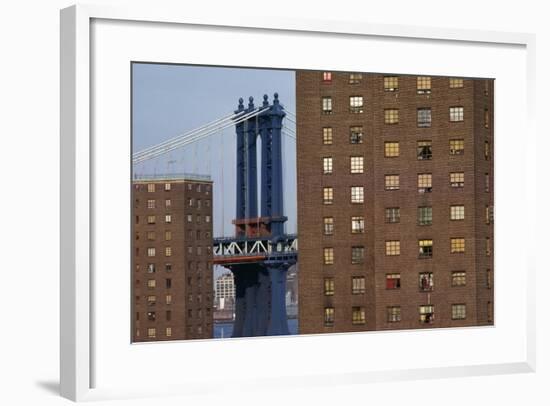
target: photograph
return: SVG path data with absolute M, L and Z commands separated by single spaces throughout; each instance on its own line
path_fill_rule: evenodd
M 309 334 L 353 333 L 386 330 L 457 328 L 494 325 L 494 176 L 493 155 L 494 79 L 385 73 L 281 69 L 158 63 L 133 61 L 131 68 L 131 225 L 131 341 L 135 343 L 174 340 L 195 340 Z

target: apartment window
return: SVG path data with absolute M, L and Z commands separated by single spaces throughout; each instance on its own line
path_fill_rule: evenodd
M 351 189 L 351 203 L 363 203 L 364 201 L 364 187 L 362 186 L 352 186 Z
M 384 145 L 384 156 L 389 158 L 394 157 L 399 157 L 399 142 L 385 142 Z
M 351 232 L 355 234 L 356 233 L 364 233 L 364 217 L 362 216 L 355 216 L 351 217 Z
M 148 295 L 147 298 L 147 302 L 148 306 L 152 306 L 156 304 L 156 296 L 154 295 Z
M 422 141 L 417 141 L 417 159 L 420 160 L 431 160 L 432 158 L 432 141 L 430 140 L 426 140 Z
M 485 141 L 484 146 L 484 156 L 485 160 L 489 160 L 490 158 L 490 145 L 489 141 Z
M 147 249 L 147 256 L 150 257 L 155 257 L 156 253 L 156 249 L 153 247 L 151 247 Z
M 356 306 L 352 307 L 352 324 L 365 324 L 365 308 L 363 307 Z
M 363 97 L 361 96 L 350 96 L 349 99 L 349 109 L 350 113 L 363 113 Z
M 172 255 L 172 251 L 171 247 L 165 247 L 165 256 L 169 257 L 170 256 Z
M 323 202 L 325 205 L 332 204 L 333 202 L 333 188 L 331 187 L 324 187 L 323 190 Z
M 398 240 L 390 240 L 385 242 L 385 250 L 386 256 L 393 256 L 400 255 L 400 241 Z
M 450 186 L 454 188 L 463 188 L 464 186 L 464 172 L 453 172 L 451 173 L 450 174 Z
M 488 322 L 492 322 L 493 318 L 493 310 L 492 303 L 493 302 L 489 301 L 487 303 L 487 318 Z
M 188 214 L 187 217 L 187 222 L 191 223 L 192 221 L 193 223 L 193 216 L 192 214 Z
M 455 287 L 460 286 L 465 286 L 466 284 L 466 272 L 464 271 L 453 271 L 451 274 L 451 286 Z
M 489 173 L 485 173 L 485 192 L 489 192 L 490 190 L 490 180 Z
M 155 209 L 156 204 L 156 200 L 152 199 L 148 199 L 147 202 L 147 208 L 150 209 Z
M 171 189 L 171 183 L 165 183 L 164 188 L 165 191 L 170 191 Z
M 486 237 L 486 256 L 490 256 L 491 254 L 491 241 L 489 237 Z
M 400 208 L 398 207 L 391 207 L 385 209 L 385 219 L 386 223 L 399 223 L 400 221 Z
M 170 230 L 166 230 L 165 233 L 165 241 L 170 241 L 172 238 L 172 232 Z
M 332 217 L 324 217 L 324 235 L 332 235 L 334 232 L 334 218 Z
M 165 217 L 165 223 L 170 223 L 172 222 L 172 218 L 171 214 L 166 214 Z
M 189 207 L 193 207 L 194 203 L 194 199 L 193 198 L 189 198 L 188 201 L 188 205 Z
M 362 246 L 353 246 L 351 250 L 351 263 L 354 264 L 362 264 L 364 261 L 364 247 Z
M 156 269 L 155 264 L 151 263 L 148 263 L 147 266 L 147 273 L 155 273 L 156 271 Z
M 351 157 L 350 158 L 350 173 L 355 174 L 359 173 L 363 173 L 364 167 L 364 160 L 362 156 L 353 156 Z
M 485 107 L 484 114 L 484 127 L 488 129 L 490 125 L 490 121 L 489 110 L 486 108 Z
M 417 127 L 423 128 L 430 127 L 432 122 L 431 108 L 418 108 L 417 111 Z
M 419 290 L 423 292 L 433 291 L 433 273 L 431 272 L 422 272 L 424 273 L 419 273 Z
M 423 323 L 429 324 L 433 322 L 434 318 L 434 305 L 422 305 L 420 306 L 419 307 L 419 320 L 422 324 Z
M 323 144 L 326 145 L 332 145 L 333 143 L 333 131 L 332 127 L 324 127 L 323 130 Z
M 147 337 L 150 338 L 156 338 L 156 328 L 148 328 L 147 331 Z
M 352 279 L 352 294 L 363 294 L 366 292 L 365 277 L 361 276 L 353 276 Z
M 384 91 L 393 92 L 398 91 L 399 87 L 398 82 L 398 77 L 396 76 L 385 76 L 384 79 Z
M 156 220 L 156 219 L 155 215 L 148 215 L 147 218 L 147 223 L 150 224 L 155 224 Z
M 431 92 L 431 77 L 427 76 L 418 76 L 417 79 L 417 94 L 430 94 Z
M 430 206 L 421 206 L 423 207 L 418 207 L 418 225 L 431 225 L 432 223 L 432 207 Z
M 331 157 L 324 157 L 323 160 L 323 173 L 326 174 L 332 174 L 333 168 L 333 158 Z
M 148 321 L 156 321 L 156 312 L 152 311 L 148 312 L 147 313 L 147 317 Z
M 151 193 L 154 192 L 155 192 L 155 184 L 147 184 L 147 191 Z
M 451 139 L 449 143 L 449 151 L 450 155 L 463 155 L 464 153 L 464 139 Z
M 202 188 L 202 185 L 201 184 L 197 184 L 196 189 L 196 191 L 200 193 Z
M 211 219 L 211 216 L 209 215 L 205 215 L 205 221 L 206 223 L 210 223 Z
M 418 192 L 421 193 L 428 193 L 432 191 L 432 174 L 430 173 L 421 173 L 423 174 L 418 174 Z
M 487 225 L 492 224 L 493 220 L 493 208 L 494 207 L 486 205 L 488 206 L 485 206 L 485 222 Z
M 147 282 L 147 286 L 149 289 L 153 289 L 156 288 L 156 280 L 153 279 L 149 279 Z
M 196 217 L 196 223 L 201 223 L 201 216 L 197 214 Z
M 363 142 L 363 127 L 361 126 L 354 126 L 350 127 L 350 143 L 353 144 L 362 144 Z
M 349 78 L 349 84 L 357 84 L 361 83 L 362 79 L 362 73 L 350 73 Z
M 170 289 L 172 286 L 172 279 L 168 278 L 165 281 L 165 285 L 167 289 Z
M 334 278 L 324 278 L 324 295 L 327 296 L 333 296 L 334 294 Z
M 165 266 L 165 272 L 171 272 L 172 270 L 172 264 L 170 263 L 166 263 Z
M 332 103 L 332 98 L 330 97 L 325 97 L 327 96 L 323 97 L 322 98 L 322 113 L 325 114 L 332 114 L 332 108 L 333 110 Z
M 335 320 L 334 313 L 334 308 L 332 307 L 325 307 L 324 310 L 324 322 L 325 326 L 332 326 L 334 323 L 334 318 Z
M 172 303 L 172 296 L 173 295 L 169 294 L 165 296 L 166 304 L 169 305 Z
M 452 307 L 452 319 L 455 320 L 466 319 L 466 304 L 453 304 Z
M 172 328 L 170 327 L 166 327 L 166 332 L 165 330 L 166 337 L 171 337 L 172 335 Z
M 464 86 L 464 80 L 461 78 L 450 78 L 449 81 L 449 87 L 452 88 L 463 88 Z
M 460 106 L 456 106 L 454 107 L 450 107 L 449 110 L 449 118 L 451 122 L 459 122 L 464 121 L 464 107 Z
M 385 175 L 385 190 L 399 190 L 399 175 Z
M 465 239 L 463 238 L 451 238 L 450 243 L 451 241 L 451 253 L 464 253 L 465 251 Z
M 330 83 L 332 80 L 332 72 L 323 72 L 323 82 L 328 83 L 326 82 Z
M 431 258 L 433 255 L 433 240 L 429 239 L 423 239 L 425 240 L 420 240 L 418 241 L 419 253 L 419 258 Z
M 171 206 L 171 199 L 165 199 L 165 206 L 166 208 L 170 208 Z
M 391 274 L 386 274 L 386 289 L 399 289 L 400 287 L 400 274 L 398 273 L 389 273 Z
M 197 208 L 200 209 L 202 205 L 202 203 L 201 199 L 197 199 Z
M 334 264 L 334 248 L 328 247 L 327 247 L 323 249 L 323 256 L 324 264 L 326 265 L 330 265 Z
M 190 183 L 188 183 L 187 186 L 188 190 L 191 191 L 192 191 L 193 185 Z
M 464 220 L 465 211 L 464 210 L 464 205 L 452 205 L 454 206 L 450 206 L 450 220 L 456 221 L 459 220 Z
M 487 269 L 486 272 L 486 286 L 489 290 L 492 286 L 492 273 L 490 269 Z
M 384 109 L 384 123 L 387 124 L 398 124 L 399 122 L 399 110 L 397 109 Z
M 152 241 L 154 241 L 156 237 L 155 232 L 153 231 L 148 231 L 147 234 L 147 240 Z
M 401 321 L 401 307 L 399 306 L 390 306 L 388 307 L 387 308 L 387 322 L 392 323 Z

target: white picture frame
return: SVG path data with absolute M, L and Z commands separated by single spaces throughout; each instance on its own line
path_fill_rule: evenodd
M 96 386 L 94 370 L 97 355 L 93 337 L 96 320 L 92 315 L 95 285 L 94 270 L 94 231 L 93 198 L 98 186 L 93 181 L 92 161 L 95 153 L 92 137 L 91 68 L 93 51 L 91 42 L 92 22 L 99 20 L 124 22 L 128 24 L 149 23 L 167 23 L 215 28 L 221 30 L 241 27 L 251 31 L 275 31 L 293 35 L 297 33 L 312 33 L 329 36 L 345 35 L 374 38 L 403 38 L 417 41 L 434 40 L 467 46 L 471 44 L 510 45 L 524 48 L 526 59 L 526 99 L 525 136 L 528 149 L 536 150 L 534 95 L 535 82 L 534 67 L 535 35 L 523 33 L 494 32 L 376 24 L 259 17 L 253 20 L 228 19 L 213 15 L 208 17 L 195 17 L 187 15 L 184 6 L 172 10 L 149 8 L 113 8 L 102 6 L 75 5 L 61 11 L 61 287 L 61 350 L 60 379 L 62 396 L 76 401 L 94 398 L 98 394 L 108 397 L 110 392 Z M 525 321 L 525 356 L 512 362 L 507 361 L 490 363 L 395 369 L 371 371 L 351 370 L 344 374 L 303 374 L 300 384 L 320 384 L 324 382 L 357 383 L 380 380 L 462 376 L 535 371 L 535 271 L 533 257 L 526 257 L 523 263 L 525 275 L 533 283 L 526 283 L 522 296 L 525 300 L 521 307 Z M 174 394 L 208 390 L 208 385 L 199 384 L 192 389 L 183 385 L 173 390 Z M 532 193 L 525 196 L 525 203 L 535 208 L 535 195 L 532 187 Z M 276 379 L 259 380 L 268 386 L 285 381 L 283 376 Z M 534 163 L 525 159 L 526 170 L 535 172 Z M 534 224 L 528 223 L 525 230 L 534 230 Z M 534 233 L 530 232 L 526 239 L 534 241 Z M 524 179 L 527 185 L 535 180 Z M 495 234 L 504 232 L 496 227 Z

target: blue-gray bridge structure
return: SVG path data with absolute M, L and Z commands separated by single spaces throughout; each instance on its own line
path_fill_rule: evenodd
M 288 218 L 284 214 L 282 138 L 285 118 L 287 114 L 276 92 L 271 105 L 266 94 L 260 107 L 255 107 L 251 96 L 246 108 L 242 98 L 233 114 L 223 117 L 196 129 L 133 154 L 133 165 L 137 164 L 189 145 L 225 128 L 234 126 L 236 131 L 236 215 L 233 221 L 235 228 L 234 236 L 213 238 L 213 263 L 230 269 L 234 276 L 236 295 L 233 337 L 276 335 L 289 334 L 285 300 L 287 271 L 298 260 L 298 240 L 296 235 L 286 234 L 284 225 Z M 261 141 L 260 191 L 258 191 L 258 172 L 257 151 L 258 137 Z M 258 209 L 258 196 L 261 202 Z

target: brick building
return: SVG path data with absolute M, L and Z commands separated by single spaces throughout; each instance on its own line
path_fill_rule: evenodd
M 212 338 L 213 291 L 212 270 L 212 182 L 206 177 L 193 177 L 161 176 L 134 180 L 132 190 L 133 212 L 133 235 L 132 276 L 133 291 L 132 302 L 132 336 L 133 342 L 208 338 Z
M 370 330 L 489 325 L 493 324 L 493 147 L 493 81 L 482 79 L 304 71 L 296 71 L 297 154 L 299 255 L 299 333 L 341 332 Z

